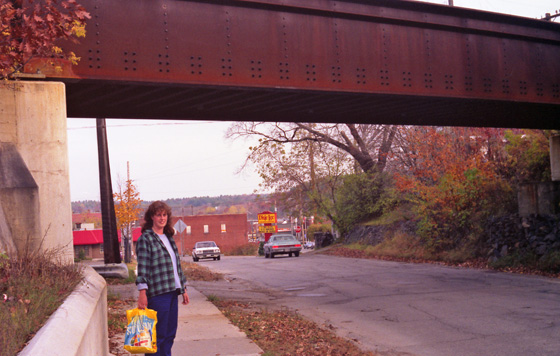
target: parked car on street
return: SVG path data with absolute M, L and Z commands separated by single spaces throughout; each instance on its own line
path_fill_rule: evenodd
M 192 253 L 193 262 L 197 262 L 201 259 L 205 259 L 212 258 L 215 260 L 220 260 L 220 250 L 214 241 L 203 241 L 201 242 L 197 242 L 193 248 Z
M 277 234 L 271 236 L 268 241 L 263 246 L 265 258 L 272 258 L 276 255 L 283 254 L 288 254 L 290 258 L 293 254 L 298 257 L 302 248 L 301 242 L 297 240 L 295 236 L 288 234 Z

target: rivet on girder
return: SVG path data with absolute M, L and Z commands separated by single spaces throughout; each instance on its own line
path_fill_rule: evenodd
M 558 84 L 553 84 L 552 87 L 552 94 L 553 98 L 557 98 L 556 99 L 560 97 L 560 85 Z

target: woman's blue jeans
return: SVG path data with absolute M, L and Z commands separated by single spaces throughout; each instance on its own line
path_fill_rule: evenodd
M 157 317 L 156 331 L 157 343 L 157 352 L 150 355 L 163 356 L 171 356 L 171 350 L 177 330 L 178 322 L 178 295 L 175 291 L 148 298 L 148 308 L 157 311 Z

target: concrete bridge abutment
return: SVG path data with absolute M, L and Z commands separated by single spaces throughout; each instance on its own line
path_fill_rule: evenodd
M 22 254 L 28 251 L 47 250 L 56 252 L 63 262 L 73 262 L 73 245 L 67 138 L 65 84 L 56 82 L 8 81 L 0 84 L 0 251 Z
M 518 188 L 518 211 L 520 216 L 539 215 L 556 215 L 560 213 L 560 136 L 552 136 L 549 140 L 550 163 L 551 171 L 551 181 L 547 182 L 537 182 L 520 184 Z

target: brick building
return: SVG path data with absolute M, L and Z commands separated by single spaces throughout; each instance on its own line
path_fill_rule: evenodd
M 182 255 L 189 255 L 196 242 L 209 240 L 215 241 L 223 253 L 248 243 L 248 231 L 247 214 L 223 214 L 219 215 L 201 215 L 177 217 L 173 216 L 172 221 L 174 227 L 179 219 L 185 224 L 186 228 L 181 232 L 176 234 L 174 238 L 179 251 Z M 83 230 L 79 231 L 73 231 L 74 239 L 74 247 L 75 257 L 79 257 L 80 253 L 86 258 L 96 259 L 103 258 L 103 234 L 102 230 Z M 141 228 L 137 227 L 133 229 L 133 248 L 132 253 L 135 254 L 135 245 L 141 234 Z M 118 229 L 119 242 L 119 246 L 121 241 L 121 233 Z
M 247 214 L 221 214 L 217 215 L 197 215 L 178 217 L 172 217 L 174 226 L 180 218 L 187 227 L 183 231 L 175 236 L 175 241 L 179 250 L 183 254 L 190 255 L 192 249 L 195 243 L 201 241 L 215 241 L 222 251 L 230 251 L 237 247 L 244 245 L 248 243 L 248 235 Z

